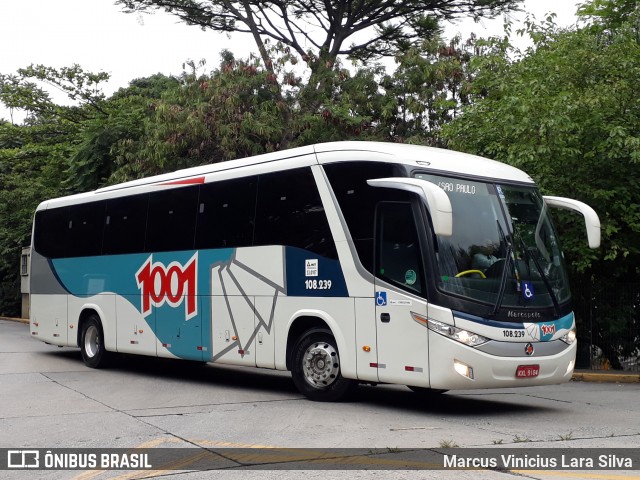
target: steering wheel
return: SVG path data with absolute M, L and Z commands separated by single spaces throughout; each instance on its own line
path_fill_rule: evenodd
M 469 275 L 475 274 L 479 274 L 481 278 L 485 279 L 487 278 L 485 274 L 480 270 L 474 269 L 470 270 L 468 270 L 460 272 L 454 276 L 456 277 L 455 278 L 463 277 Z

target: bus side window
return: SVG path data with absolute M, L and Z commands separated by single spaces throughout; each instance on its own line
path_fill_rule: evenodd
M 376 213 L 376 227 L 377 231 L 376 238 L 376 276 L 413 293 L 423 294 L 423 262 L 421 257 L 419 240 L 411 203 L 382 202 L 378 205 Z
M 68 232 L 69 228 L 68 207 L 49 209 L 36 212 L 35 220 L 35 230 L 34 247 L 36 251 L 45 257 L 50 258 L 58 258 L 66 256 Z
M 73 257 L 90 256 L 96 256 L 101 254 L 103 237 L 104 219 L 106 205 L 105 201 L 69 206 L 68 233 L 66 247 L 69 253 L 65 256 Z
M 111 199 L 107 201 L 104 230 L 103 255 L 115 254 L 138 253 L 144 252 L 145 231 L 147 215 L 148 194 Z
M 398 190 L 372 187 L 365 182 L 369 179 L 406 176 L 402 166 L 385 163 L 363 161 L 359 162 L 337 163 L 324 165 L 324 168 L 345 220 L 350 234 L 356 248 L 360 262 L 367 271 L 374 274 L 373 263 L 374 256 L 373 245 L 375 207 L 379 201 L 390 200 L 406 200 L 409 196 L 408 192 Z
M 233 248 L 251 246 L 253 242 L 253 237 L 257 181 L 257 177 L 246 177 L 201 185 L 198 203 L 195 249 Z
M 198 193 L 198 186 L 175 188 L 149 194 L 149 201 L 145 248 L 146 252 L 176 251 L 193 249 L 195 233 Z
M 256 227 L 254 245 L 282 245 L 295 247 L 307 250 L 329 258 L 338 258 L 335 245 L 313 175 L 309 167 L 260 175 L 259 179 L 258 196 L 256 211 Z

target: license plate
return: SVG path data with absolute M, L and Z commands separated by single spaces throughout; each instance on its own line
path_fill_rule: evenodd
M 531 378 L 539 376 L 539 369 L 540 371 L 539 365 L 521 365 L 517 367 L 516 374 L 516 378 Z

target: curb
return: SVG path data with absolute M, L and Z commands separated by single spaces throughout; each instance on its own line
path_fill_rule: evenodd
M 610 383 L 640 383 L 640 373 L 626 373 L 584 372 L 574 372 L 572 379 L 572 381 L 594 382 L 603 383 L 605 382 Z
M 30 323 L 30 319 L 21 318 L 7 317 L 0 317 L 0 320 L 11 321 L 25 324 L 29 324 Z
M 572 381 L 576 381 L 600 383 L 640 383 L 640 372 L 636 373 L 614 373 L 604 372 L 583 371 L 579 372 L 573 372 Z M 25 324 L 29 324 L 30 320 L 29 319 L 5 317 L 0 317 L 0 320 L 3 320 L 17 322 Z

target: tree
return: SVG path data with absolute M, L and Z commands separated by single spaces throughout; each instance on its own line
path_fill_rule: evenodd
M 479 52 L 474 35 L 463 42 L 459 35 L 446 43 L 439 37 L 422 41 L 396 57 L 397 67 L 392 75 L 386 75 L 381 84 L 384 89 L 383 94 L 388 100 L 384 119 L 387 123 L 391 138 L 395 141 L 442 147 L 445 143 L 440 136 L 441 128 L 458 115 L 464 105 L 469 104 L 470 62 Z
M 44 199 L 59 196 L 62 192 L 70 146 L 67 141 L 61 141 L 62 127 L 58 136 L 49 125 L 41 125 L 19 126 L 6 123 L 0 125 L 0 217 L 2 221 L 0 225 L 0 315 L 19 316 L 19 272 L 21 247 L 29 244 L 32 217 L 36 206 Z
M 162 10 L 177 16 L 186 23 L 224 33 L 249 33 L 257 48 L 264 69 L 273 76 L 276 65 L 272 46 L 288 48 L 309 66 L 310 74 L 300 94 L 307 113 L 319 113 L 320 104 L 314 100 L 318 95 L 326 99 L 330 86 L 328 80 L 339 56 L 346 56 L 363 61 L 370 61 L 383 56 L 389 56 L 408 49 L 416 41 L 433 37 L 439 30 L 439 20 L 449 20 L 463 16 L 492 17 L 514 9 L 521 0 L 405 0 L 399 3 L 394 0 L 367 0 L 356 2 L 349 0 L 300 0 L 263 2 L 259 0 L 245 0 L 241 2 L 230 0 L 117 0 L 116 4 L 122 5 L 125 12 L 146 12 Z M 286 84 L 278 77 L 276 94 L 283 102 Z M 291 139 L 286 132 L 279 143 L 286 146 Z
M 273 60 L 272 70 L 265 69 L 256 55 L 239 60 L 229 51 L 222 51 L 219 67 L 205 74 L 206 62 L 188 62 L 188 69 L 178 78 L 179 86 L 168 88 L 152 106 L 153 113 L 145 119 L 142 135 L 134 142 L 129 140 L 111 152 L 116 162 L 115 174 L 110 181 L 121 181 L 198 165 L 245 157 L 290 147 L 322 142 L 354 139 L 405 142 L 442 146 L 439 130 L 459 112 L 461 106 L 469 102 L 469 61 L 482 50 L 474 36 L 463 42 L 458 36 L 446 44 L 438 37 L 420 43 L 396 56 L 397 69 L 390 75 L 381 64 L 371 63 L 353 68 L 345 68 L 340 58 L 320 75 L 323 88 L 308 89 L 296 68 L 302 60 L 289 47 L 271 46 L 269 54 Z
M 577 14 L 592 24 L 592 28 L 596 29 L 616 29 L 627 23 L 633 18 L 637 18 L 639 6 L 637 0 L 594 0 L 580 5 Z
M 378 80 L 383 72 L 378 66 L 360 69 L 354 74 L 343 68 L 339 59 L 332 69 L 325 71 L 326 90 L 311 97 L 301 95 L 302 81 L 289 67 L 298 61 L 296 56 L 285 49 L 276 54 L 273 72 L 263 68 L 255 55 L 241 61 L 227 51 L 222 52 L 220 66 L 209 73 L 202 73 L 206 63 L 189 63 L 189 69 L 179 77 L 179 86 L 166 90 L 152 106 L 153 113 L 145 119 L 142 134 L 136 142 L 122 142 L 113 152 L 117 168 L 110 181 L 121 181 L 203 164 L 212 163 L 274 151 L 283 148 L 282 139 L 287 135 L 290 139 L 290 146 L 353 138 L 384 138 L 384 126 L 375 127 L 384 98 L 380 90 Z M 303 107 L 311 100 L 318 106 L 317 112 L 310 112 Z M 286 87 L 283 93 L 276 84 L 278 77 Z
M 282 112 L 287 106 L 277 102 L 266 72 L 258 68 L 253 61 L 239 62 L 226 52 L 221 67 L 208 75 L 199 73 L 204 64 L 197 65 L 189 61 L 189 71 L 183 73 L 174 86 L 163 92 L 158 99 L 152 102 L 149 114 L 141 125 L 141 134 L 137 142 L 124 142 L 114 151 L 117 169 L 111 181 L 119 181 L 146 176 L 207 163 L 212 163 L 274 150 L 283 134 Z
M 520 0 L 406 0 L 399 2 L 392 0 L 371 0 L 356 2 L 350 0 L 316 1 L 309 0 L 275 1 L 266 2 L 245 0 L 241 2 L 229 0 L 117 0 L 116 4 L 122 5 L 126 12 L 146 12 L 160 9 L 177 16 L 188 24 L 227 33 L 237 32 L 251 34 L 261 56 L 264 66 L 269 70 L 272 62 L 265 44 L 266 38 L 292 48 L 301 57 L 312 54 L 318 59 L 333 62 L 340 54 L 369 60 L 384 55 L 394 55 L 399 49 L 404 50 L 418 40 L 430 38 L 437 29 L 438 20 L 451 20 L 462 16 L 491 17 L 513 10 Z M 365 33 L 348 46 L 346 41 L 353 40 L 359 33 Z
M 101 112 L 81 124 L 73 151 L 69 159 L 69 175 L 67 183 L 72 191 L 84 191 L 96 189 L 113 180 L 114 174 L 118 166 L 115 160 L 121 152 L 126 152 L 144 136 L 146 119 L 153 114 L 153 106 L 158 102 L 165 91 L 177 88 L 179 84 L 177 79 L 160 74 L 133 80 L 128 87 L 120 89 L 111 97 L 103 102 Z
M 20 248 L 29 243 L 33 213 L 38 204 L 46 199 L 99 187 L 111 176 L 113 165 L 111 151 L 114 146 L 137 133 L 136 128 L 150 98 L 158 96 L 157 90 L 162 89 L 167 77 L 134 83 L 128 95 L 124 89 L 108 101 L 100 91 L 100 84 L 108 78 L 107 74 L 87 72 L 77 65 L 60 69 L 32 65 L 12 75 L 0 75 L 0 101 L 6 105 L 27 112 L 26 122 L 22 126 L 0 121 L 0 249 L 0 314 L 18 316 L 19 312 L 19 262 Z M 61 90 L 75 103 L 62 106 L 54 101 L 42 84 Z
M 638 322 L 633 316 L 625 315 L 610 293 L 625 284 L 640 282 L 640 177 L 637 172 L 640 159 L 640 106 L 636 90 L 640 80 L 640 39 L 636 12 L 618 26 L 610 24 L 596 28 L 591 24 L 576 30 L 560 30 L 548 19 L 540 25 L 529 22 L 527 31 L 535 43 L 527 52 L 515 51 L 503 42 L 493 44 L 489 54 L 474 59 L 475 77 L 472 84 L 475 101 L 443 131 L 451 147 L 496 159 L 521 168 L 531 174 L 546 194 L 574 197 L 596 208 L 602 223 L 602 247 L 596 251 L 587 249 L 581 218 L 555 211 L 569 264 L 572 268 L 572 285 L 580 304 L 590 305 L 593 298 L 610 299 L 596 310 L 594 338 L 621 338 L 616 354 L 628 354 L 638 347 L 639 339 L 615 337 L 609 335 L 630 328 L 625 322 Z
M 576 271 L 603 270 L 620 277 L 640 273 L 640 245 L 637 241 L 640 230 L 640 200 L 638 187 L 637 165 L 640 160 L 640 112 L 635 87 L 640 80 L 640 71 L 637 67 L 640 45 L 633 29 L 621 29 L 613 33 L 595 33 L 589 29 L 574 31 L 543 31 L 531 24 L 533 37 L 538 36 L 537 49 L 512 62 L 507 51 L 496 50 L 493 55 L 477 59 L 477 77 L 474 81 L 474 89 L 478 96 L 484 91 L 484 98 L 479 98 L 444 130 L 452 147 L 471 151 L 515 165 L 532 174 L 546 192 L 576 197 L 596 207 L 603 222 L 603 249 L 595 253 L 582 248 L 582 233 L 571 236 L 568 245 Z
M 17 71 L 15 75 L 0 75 L 0 101 L 9 107 L 28 112 L 24 127 L 18 130 L 23 134 L 28 135 L 35 144 L 64 145 L 69 157 L 67 161 L 68 180 L 63 184 L 75 191 L 82 190 L 87 186 L 95 188 L 96 184 L 92 178 L 101 167 L 93 164 L 89 165 L 81 151 L 78 158 L 72 159 L 84 147 L 72 148 L 82 141 L 80 137 L 87 129 L 87 125 L 109 116 L 105 108 L 105 98 L 100 88 L 100 84 L 109 78 L 108 74 L 87 72 L 77 65 L 57 69 L 40 65 L 32 65 Z M 73 104 L 61 105 L 53 101 L 49 93 L 43 85 L 62 91 Z M 29 149 L 25 147 L 21 154 Z

